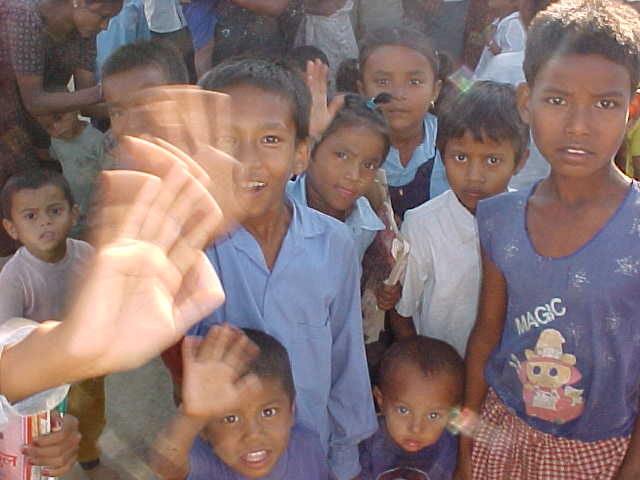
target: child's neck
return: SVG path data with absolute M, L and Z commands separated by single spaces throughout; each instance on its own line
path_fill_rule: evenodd
M 285 236 L 290 224 L 292 216 L 292 211 L 290 206 L 283 202 L 276 208 L 259 217 L 252 219 L 248 219 L 242 222 L 242 226 L 253 236 L 258 243 L 263 254 L 266 265 L 271 270 L 277 258 Z
M 515 7 L 506 8 L 500 11 L 496 11 L 495 13 L 497 19 L 501 20 L 514 13 L 518 11 L 518 7 L 513 6 Z
M 314 209 L 343 222 L 347 219 L 347 211 L 337 210 L 331 207 L 313 187 L 308 180 L 305 184 L 306 195 L 308 206 L 313 209 Z
M 592 204 L 598 204 L 609 199 L 621 188 L 626 188 L 629 182 L 628 178 L 612 165 L 610 165 L 603 171 L 599 171 L 585 178 L 565 177 L 557 175 L 552 171 L 547 180 L 540 185 L 541 193 L 545 193 L 555 201 L 568 207 L 580 207 Z
M 391 145 L 399 151 L 401 163 L 405 168 L 410 161 L 415 150 L 424 140 L 425 133 L 424 130 L 424 123 L 420 121 L 420 124 L 401 132 L 391 131 Z
M 40 252 L 35 252 L 35 253 L 30 250 L 29 251 L 33 256 L 44 262 L 54 264 L 59 262 L 65 258 L 67 251 L 67 243 L 66 238 L 63 242 L 54 249 L 48 251 Z

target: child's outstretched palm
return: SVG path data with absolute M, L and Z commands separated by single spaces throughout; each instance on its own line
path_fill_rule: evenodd
M 186 416 L 207 421 L 212 418 L 225 415 L 238 404 L 241 398 L 251 395 L 258 387 L 260 380 L 253 374 L 246 374 L 248 366 L 257 353 L 257 347 L 239 330 L 225 325 L 212 327 L 204 339 L 197 337 L 185 337 L 182 349 L 184 376 L 182 390 L 182 410 Z

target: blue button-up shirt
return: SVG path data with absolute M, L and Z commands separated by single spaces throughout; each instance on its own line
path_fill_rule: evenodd
M 351 236 L 346 226 L 337 220 L 292 201 L 293 211 L 291 222 L 272 270 L 267 267 L 259 244 L 247 230 L 240 228 L 207 250 L 208 257 L 217 271 L 226 294 L 226 302 L 211 315 L 192 328 L 190 334 L 205 335 L 211 325 L 226 322 L 238 327 L 259 329 L 277 338 L 286 348 L 290 356 L 296 390 L 296 404 L 298 420 L 316 430 L 328 454 L 331 468 L 339 480 L 351 479 L 359 473 L 358 443 L 372 434 L 377 426 L 364 350 L 360 302 L 360 270 Z
M 449 189 L 443 162 L 439 152 L 436 148 L 437 126 L 437 118 L 431 114 L 427 114 L 424 119 L 424 137 L 423 142 L 416 147 L 408 164 L 404 167 L 400 161 L 400 152 L 395 148 L 391 147 L 383 165 L 389 186 L 400 187 L 412 182 L 415 177 L 417 170 L 425 163 L 433 158 L 435 163 L 432 171 L 430 183 L 430 198 L 434 198 Z
M 368 200 L 364 197 L 359 197 L 354 204 L 353 208 L 344 223 L 346 224 L 350 231 L 354 240 L 359 260 L 361 263 L 365 252 L 374 239 L 377 232 L 385 229 L 385 225 L 376 214 L 372 208 Z M 303 205 L 308 206 L 306 191 L 306 174 L 302 174 L 294 181 L 289 182 L 286 188 L 289 195 Z

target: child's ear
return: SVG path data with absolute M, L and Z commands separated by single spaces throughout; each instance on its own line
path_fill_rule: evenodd
M 71 210 L 72 225 L 75 226 L 76 225 L 80 215 L 80 208 L 78 204 L 74 204 L 71 209 Z
M 530 123 L 530 117 L 529 102 L 531 93 L 528 83 L 520 83 L 516 89 L 517 105 L 520 116 L 523 122 L 529 125 Z
M 8 219 L 3 219 L 2 222 L 4 228 L 12 239 L 14 240 L 18 240 L 18 233 L 16 228 L 12 221 Z
M 518 163 L 515 169 L 514 170 L 513 175 L 515 175 L 521 171 L 524 167 L 529 157 L 530 152 L 529 148 L 525 148 L 522 153 Z
M 299 175 L 303 173 L 306 169 L 308 165 L 309 159 L 309 138 L 297 141 L 296 149 L 292 173 L 295 175 Z
M 373 390 L 373 395 L 375 399 L 377 405 L 380 410 L 384 409 L 383 408 L 384 402 L 384 398 L 382 393 L 379 387 L 374 385 Z

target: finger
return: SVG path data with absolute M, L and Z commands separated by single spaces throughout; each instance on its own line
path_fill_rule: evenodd
M 198 349 L 199 349 L 203 338 L 195 336 L 188 335 L 183 338 L 181 353 L 182 351 L 182 356 L 183 364 L 187 365 L 196 359 Z
M 161 180 L 145 173 L 119 170 L 103 171 L 100 176 L 100 181 L 94 204 L 89 219 L 89 237 L 94 245 L 99 246 L 111 242 L 118 238 L 137 238 L 140 227 L 145 217 L 149 207 L 161 187 Z
M 34 465 L 61 467 L 66 461 L 70 455 L 74 455 L 77 451 L 81 436 L 78 432 L 74 432 L 63 435 L 61 431 L 57 433 L 39 437 L 34 444 L 28 446 L 23 452 L 27 456 Z M 46 444 L 45 437 L 49 437 Z
M 220 221 L 222 214 L 216 202 L 202 184 L 185 171 L 181 171 L 188 178 L 181 189 L 172 199 L 170 189 L 171 182 L 167 181 L 167 190 L 166 195 L 173 201 L 167 208 L 162 204 L 157 213 L 166 215 L 169 221 L 164 221 L 156 233 L 156 241 L 170 249 L 168 253 L 169 260 L 186 274 L 192 263 L 184 264 L 177 259 L 194 250 L 200 250 L 210 244 Z
M 259 350 L 257 346 L 241 331 L 238 329 L 236 335 L 230 339 L 230 341 L 224 355 L 223 361 L 228 365 L 238 371 L 243 372 L 247 370 L 249 365 L 253 358 L 258 354 Z
M 174 309 L 175 327 L 178 332 L 183 334 L 197 322 L 209 315 L 224 302 L 225 297 L 220 281 L 213 267 L 203 252 L 198 252 L 196 260 L 182 280 L 182 284 L 174 300 Z
M 329 123 L 331 122 L 339 110 L 344 107 L 346 94 L 339 94 L 334 97 L 329 104 L 328 109 L 329 119 Z
M 225 353 L 236 334 L 234 330 L 225 324 L 226 325 L 215 325 L 210 328 L 203 340 L 197 354 L 198 361 L 205 362 L 222 362 L 224 358 Z
M 143 138 L 157 145 L 171 154 L 176 159 L 180 160 L 185 168 L 200 182 L 205 186 L 211 180 L 202 167 L 189 156 L 188 154 L 161 138 L 153 137 Z M 165 165 L 162 170 L 166 173 L 170 167 L 170 162 L 166 161 L 168 157 L 164 155 L 160 156 L 150 156 L 150 158 L 145 158 L 139 169 L 148 173 L 161 177 L 163 176 L 155 165 L 158 160 L 165 160 Z
M 42 475 L 49 477 L 56 477 L 61 476 L 65 474 L 71 470 L 74 466 L 76 462 L 77 458 L 77 450 L 73 455 L 64 462 L 61 466 L 57 467 L 48 467 L 42 470 Z

